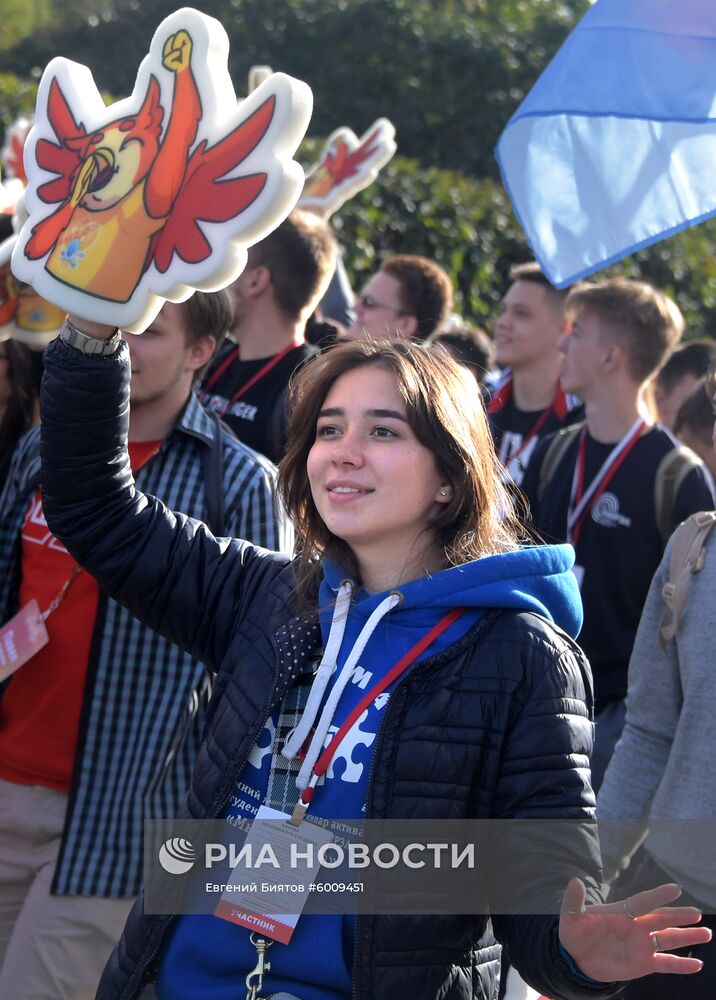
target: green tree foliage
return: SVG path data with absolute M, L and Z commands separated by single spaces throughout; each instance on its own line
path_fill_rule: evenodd
M 231 40 L 230 68 L 238 91 L 243 92 L 251 64 L 265 63 L 309 82 L 315 94 L 312 134 L 325 135 L 340 125 L 349 125 L 360 134 L 381 114 L 396 125 L 401 152 L 427 165 L 455 169 L 478 176 L 497 176 L 492 151 L 504 123 L 579 16 L 588 6 L 588 0 L 355 0 L 208 0 L 195 6 L 223 22 Z M 43 67 L 51 56 L 59 53 L 90 66 L 99 86 L 119 95 L 130 92 L 137 67 L 159 22 L 178 6 L 176 0 L 159 0 L 141 4 L 136 0 L 115 0 L 88 16 L 86 2 L 73 17 L 68 9 L 53 27 L 35 33 L 7 55 L 6 68 L 24 76 L 32 66 Z
M 346 205 L 334 220 L 353 282 L 359 288 L 384 256 L 398 252 L 420 253 L 438 260 L 455 281 L 458 307 L 466 317 L 487 327 L 506 285 L 509 265 L 531 256 L 498 178 L 492 148 L 510 115 L 576 21 L 589 6 L 589 0 L 198 0 L 192 5 L 220 19 L 231 38 L 230 67 L 238 94 L 243 92 L 251 64 L 264 63 L 308 81 L 314 90 L 315 110 L 302 158 L 310 164 L 321 146 L 316 138 L 346 124 L 360 134 L 380 115 L 391 118 L 396 127 L 400 155 L 387 166 L 376 183 Z M 115 95 L 128 95 L 157 24 L 180 5 L 174 0 L 9 0 L 2 38 L 4 74 L 0 74 L 0 125 L 30 109 L 38 76 L 51 57 L 60 54 L 90 66 L 98 86 Z M 675 236 L 605 271 L 650 280 L 676 296 L 687 317 L 689 335 L 716 335 L 716 224 L 715 220 Z
M 4 127 L 12 123 L 16 118 L 33 114 L 36 100 L 37 83 L 33 81 L 22 80 L 10 73 L 2 72 L 0 76 L 0 145 L 4 137 Z
M 456 292 L 455 309 L 467 319 L 490 329 L 498 304 L 508 284 L 511 264 L 533 259 L 501 184 L 488 178 L 479 182 L 455 172 L 431 168 L 425 170 L 415 161 L 397 156 L 383 171 L 376 183 L 348 202 L 332 220 L 345 254 L 345 260 L 355 288 L 359 289 L 385 257 L 397 252 L 418 253 L 437 260 L 451 276 Z M 671 294 L 678 302 L 687 320 L 686 338 L 706 336 L 716 339 L 716 218 L 652 246 L 603 271 L 598 277 L 624 276 L 649 281 Z M 310 164 L 317 143 L 306 144 L 304 164 Z
M 52 22 L 53 18 L 53 7 L 52 0 L 3 0 L 2 13 L 0 20 L 0 51 L 4 51 L 18 45 L 31 33 Z
M 479 324 L 487 324 L 503 291 L 509 265 L 516 259 L 528 259 L 529 255 L 502 186 L 490 178 L 478 182 L 456 172 L 432 168 L 424 169 L 414 160 L 397 156 L 383 171 L 378 181 L 346 204 L 331 221 L 345 252 L 345 258 L 354 286 L 359 289 L 385 257 L 395 253 L 418 253 L 438 261 L 451 276 L 456 290 L 456 309 Z

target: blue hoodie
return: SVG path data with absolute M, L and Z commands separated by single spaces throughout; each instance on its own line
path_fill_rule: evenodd
M 327 736 L 326 743 L 361 698 L 446 612 L 460 606 L 467 609 L 417 660 L 428 658 L 460 639 L 487 609 L 498 608 L 533 611 L 576 637 L 582 624 L 582 607 L 576 580 L 570 571 L 575 558 L 571 545 L 533 547 L 485 558 L 414 580 L 398 588 L 402 601 L 378 621 L 341 696 Z M 160 1000 L 235 1000 L 248 972 L 255 966 L 256 955 L 247 930 L 213 916 L 178 917 L 166 944 L 156 989 Z M 266 995 L 283 990 L 306 1000 L 333 1000 L 350 997 L 354 918 L 347 915 L 303 915 L 288 946 L 275 944 L 270 951 L 271 970 L 263 982 Z M 340 745 L 310 808 L 313 815 L 341 819 L 361 818 L 367 790 L 373 745 L 391 687 L 366 709 Z M 277 711 L 260 737 L 225 814 L 232 818 L 254 818 L 258 804 L 265 801 Z M 328 685 L 322 704 L 370 616 L 387 596 L 359 590 L 353 594 L 335 671 Z M 319 600 L 323 644 L 328 641 L 338 589 L 345 577 L 339 566 L 326 559 Z

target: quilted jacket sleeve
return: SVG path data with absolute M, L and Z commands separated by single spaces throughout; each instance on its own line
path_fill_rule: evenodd
M 526 981 L 546 995 L 561 1000 L 614 995 L 621 984 L 594 984 L 577 976 L 559 949 L 557 930 L 562 895 L 570 877 L 577 875 L 587 883 L 588 901 L 602 902 L 600 853 L 595 818 L 595 798 L 590 784 L 589 761 L 593 740 L 591 671 L 580 649 L 558 630 L 545 627 L 520 636 L 518 655 L 522 658 L 523 682 L 515 698 L 512 722 L 504 744 L 495 807 L 498 835 L 492 851 L 491 870 L 500 873 L 493 890 L 493 922 L 497 936 L 508 947 L 510 959 Z
M 49 528 L 113 598 L 131 610 L 143 623 L 167 636 L 214 670 L 222 659 L 237 622 L 257 591 L 266 588 L 288 560 L 239 540 L 215 539 L 202 523 L 168 510 L 159 500 L 136 491 L 126 446 L 129 411 L 129 352 L 125 343 L 114 356 L 87 357 L 57 338 L 46 351 L 42 390 L 42 478 L 44 511 Z

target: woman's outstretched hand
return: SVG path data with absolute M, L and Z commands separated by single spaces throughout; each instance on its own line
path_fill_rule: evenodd
M 700 971 L 703 963 L 697 959 L 669 954 L 672 950 L 708 942 L 712 938 L 709 928 L 694 926 L 701 918 L 701 912 L 693 907 L 667 906 L 682 894 L 677 884 L 665 884 L 618 901 L 585 906 L 586 886 L 577 878 L 572 878 L 566 889 L 560 914 L 559 931 L 560 942 L 582 974 L 595 980 L 606 982 L 635 979 L 653 973 L 691 974 Z

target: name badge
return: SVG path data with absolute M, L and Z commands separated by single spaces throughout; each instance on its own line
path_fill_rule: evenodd
M 252 880 L 248 878 L 246 869 L 237 864 L 215 911 L 216 916 L 242 926 L 263 937 L 286 944 L 290 941 L 300 916 L 313 889 L 313 885 L 321 867 L 320 848 L 333 842 L 335 836 L 309 822 L 294 825 L 289 814 L 263 805 L 258 811 L 242 849 L 246 857 L 266 857 L 270 862 L 251 872 Z
M 48 633 L 37 602 L 34 598 L 0 629 L 0 682 L 4 681 L 45 646 L 49 641 Z

